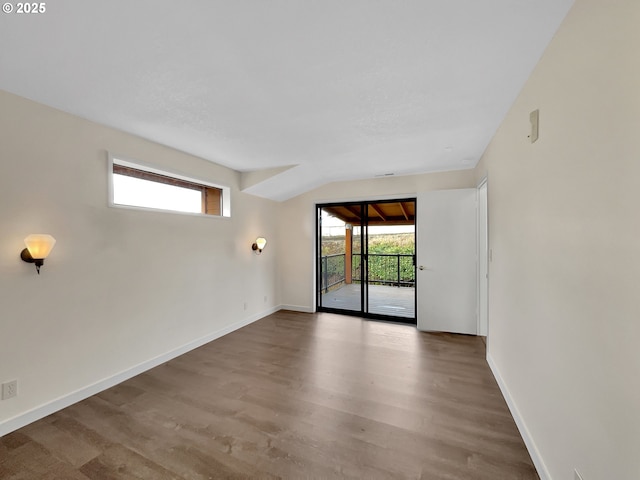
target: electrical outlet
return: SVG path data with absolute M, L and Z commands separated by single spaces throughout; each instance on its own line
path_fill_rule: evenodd
M 264 303 L 267 303 L 267 300 L 268 298 L 265 294 L 264 299 Z
M 14 381 L 7 382 L 2 384 L 2 400 L 10 399 L 11 398 L 17 396 L 17 380 L 12 380 Z
M 248 307 L 248 306 L 247 302 L 244 302 L 243 305 L 243 309 L 246 311 Z
M 583 480 L 583 478 L 577 470 L 578 469 L 574 469 L 574 480 Z

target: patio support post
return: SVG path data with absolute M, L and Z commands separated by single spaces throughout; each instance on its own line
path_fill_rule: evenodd
M 345 226 L 345 263 L 344 261 L 345 269 L 345 284 L 351 284 L 352 282 L 352 225 L 347 223 Z

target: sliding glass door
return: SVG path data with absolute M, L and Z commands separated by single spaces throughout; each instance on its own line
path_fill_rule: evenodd
M 323 204 L 317 206 L 317 304 L 318 310 L 336 312 L 415 324 L 415 199 L 392 200 Z

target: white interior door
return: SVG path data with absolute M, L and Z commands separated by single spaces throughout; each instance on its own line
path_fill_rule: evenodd
M 477 189 L 444 190 L 425 192 L 418 195 L 416 214 L 417 249 L 417 325 L 420 330 L 431 331 L 441 331 L 474 335 L 478 333 L 477 310 L 477 218 L 476 209 Z

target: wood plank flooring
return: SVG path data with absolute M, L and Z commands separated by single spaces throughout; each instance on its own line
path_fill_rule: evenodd
M 4 480 L 171 479 L 311 478 L 416 479 L 538 479 L 513 420 L 486 363 L 484 345 L 478 337 L 418 332 L 413 326 L 367 321 L 354 317 L 281 311 L 15 432 L 0 438 L 0 478 Z

